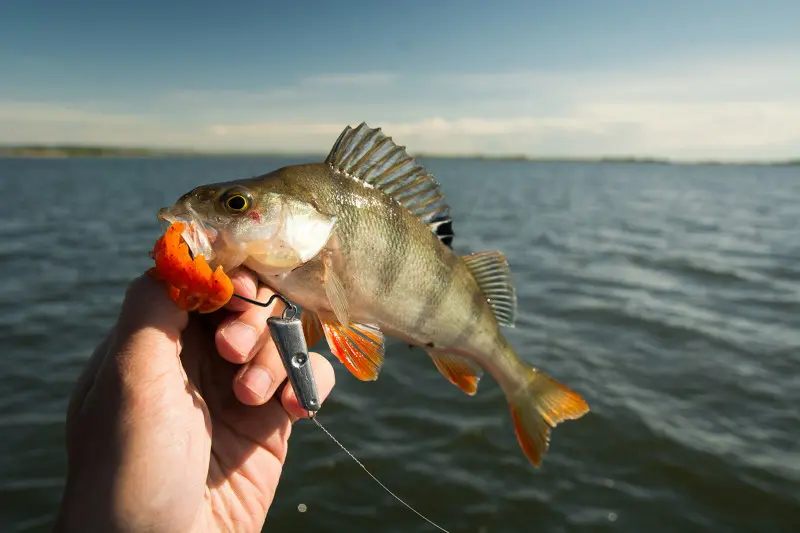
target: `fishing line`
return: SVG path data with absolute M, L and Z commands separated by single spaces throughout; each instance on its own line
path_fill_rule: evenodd
M 424 520 L 436 528 L 445 533 L 450 533 L 450 532 L 429 519 L 403 500 L 393 492 L 368 470 L 364 464 L 362 463 L 340 442 L 320 423 L 314 413 L 309 412 L 309 418 L 348 455 L 379 485 L 388 493 L 399 502 Z
M 270 331 L 298 401 L 302 408 L 306 410 L 310 419 L 362 469 L 382 488 L 396 500 L 428 523 L 444 533 L 451 533 L 426 517 L 394 493 L 375 476 L 359 460 L 320 423 L 316 416 L 320 403 L 311 367 L 301 321 L 297 318 L 298 308 L 284 297 L 276 293 L 271 296 L 267 302 L 260 302 L 234 293 L 235 296 L 246 302 L 262 307 L 268 307 L 276 299 L 281 300 L 285 305 L 281 318 L 272 317 L 267 320 Z

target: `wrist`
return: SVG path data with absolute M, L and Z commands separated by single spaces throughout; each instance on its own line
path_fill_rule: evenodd
M 108 518 L 107 506 L 103 505 L 102 500 L 95 499 L 89 490 L 77 489 L 74 482 L 68 480 L 63 493 L 53 531 L 55 533 L 98 533 L 102 532 L 115 533 L 122 530 L 115 527 Z

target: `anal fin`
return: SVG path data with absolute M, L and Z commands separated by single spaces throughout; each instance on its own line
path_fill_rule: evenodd
M 443 376 L 467 394 L 471 396 L 476 394 L 479 382 L 483 374 L 483 369 L 477 364 L 462 356 L 448 352 L 431 349 L 428 353 L 437 368 Z
M 385 350 L 383 333 L 376 327 L 371 325 L 353 323 L 346 327 L 337 322 L 322 319 L 321 325 L 328 344 L 332 352 L 347 369 L 357 378 L 363 381 L 373 381 L 377 379 L 381 367 L 383 363 Z

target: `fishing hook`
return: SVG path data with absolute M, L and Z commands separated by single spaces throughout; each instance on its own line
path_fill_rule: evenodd
M 282 318 L 286 320 L 297 318 L 297 307 L 287 299 L 281 295 L 276 293 L 271 296 L 266 303 L 259 302 L 259 301 L 242 296 L 235 293 L 233 295 L 249 303 L 262 307 L 269 307 L 276 298 L 285 304 L 285 308 L 282 314 Z

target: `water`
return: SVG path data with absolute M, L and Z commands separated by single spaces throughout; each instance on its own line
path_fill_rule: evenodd
M 425 354 L 392 343 L 379 381 L 359 383 L 336 361 L 337 386 L 320 413 L 320 420 L 393 490 L 452 532 L 561 532 L 800 532 L 800 245 L 800 169 L 796 167 L 675 166 L 431 160 L 425 162 L 441 181 L 456 218 L 457 251 L 500 249 L 508 255 L 520 296 L 518 326 L 506 334 L 524 357 L 583 394 L 594 410 L 581 420 L 557 427 L 543 470 L 530 469 L 516 442 L 505 402 L 494 381 L 486 377 L 477 396 L 469 398 L 439 375 Z M 59 501 L 65 468 L 63 421 L 68 396 L 82 365 L 113 321 L 127 281 L 151 265 L 147 253 L 159 232 L 155 211 L 195 184 L 259 174 L 302 159 L 252 158 L 0 160 L 0 272 L 0 338 L 4 351 L 0 367 L 0 531 L 48 531 Z M 287 466 L 264 531 L 428 532 L 434 530 L 385 494 L 313 424 L 305 420 L 294 429 Z

